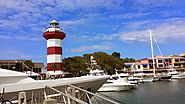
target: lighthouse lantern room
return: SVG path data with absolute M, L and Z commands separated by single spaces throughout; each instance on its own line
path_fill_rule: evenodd
M 66 35 L 59 26 L 59 23 L 55 20 L 54 20 L 50 22 L 50 27 L 47 28 L 43 34 L 43 36 L 47 41 L 47 73 L 51 74 L 49 75 L 56 74 L 60 74 L 62 71 L 62 65 L 63 67 L 62 60 L 62 41 L 66 36 Z

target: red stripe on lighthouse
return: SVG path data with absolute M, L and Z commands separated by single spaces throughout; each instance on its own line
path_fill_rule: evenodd
M 54 54 L 61 54 L 62 56 L 62 48 L 60 47 L 48 47 L 47 50 L 47 55 Z
M 59 32 L 55 31 L 51 32 L 47 31 L 49 32 L 44 32 L 43 37 L 46 39 L 61 39 L 61 40 L 65 38 L 66 36 L 67 35 L 63 32 Z
M 63 64 L 61 63 L 47 63 L 47 71 L 61 71 L 62 69 Z

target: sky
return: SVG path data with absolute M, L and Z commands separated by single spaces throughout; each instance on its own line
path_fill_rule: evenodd
M 96 52 L 105 52 L 109 54 L 113 52 L 120 52 L 122 58 L 128 57 L 138 59 L 151 57 L 149 34 L 149 29 L 151 30 L 162 52 L 162 54 L 166 56 L 172 54 L 177 55 L 181 53 L 185 53 L 185 1 L 183 0 L 0 0 L 0 49 L 0 59 L 30 59 L 34 62 L 42 62 L 46 63 L 46 41 L 42 35 L 44 31 L 49 25 L 50 21 L 54 19 L 58 21 L 63 31 L 67 34 L 66 38 L 62 40 L 63 58 L 71 57 Z M 160 55 L 160 54 L 154 42 L 154 55 Z

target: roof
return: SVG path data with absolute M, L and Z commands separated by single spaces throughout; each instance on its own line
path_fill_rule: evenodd
M 34 67 L 34 68 L 39 67 L 44 67 L 44 64 L 40 62 L 36 62 L 38 63 L 33 63 Z
M 52 24 L 60 24 L 55 20 L 53 20 L 49 23 Z

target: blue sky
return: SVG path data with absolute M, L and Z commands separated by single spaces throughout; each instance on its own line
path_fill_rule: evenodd
M 151 29 L 164 55 L 184 53 L 185 51 L 184 45 L 185 43 L 185 0 L 1 0 L 0 7 L 1 12 L 0 13 L 0 59 L 31 59 L 35 62 L 42 62 L 46 63 L 46 40 L 42 36 L 43 31 L 49 26 L 49 22 L 53 19 L 57 20 L 67 36 L 63 41 L 63 57 L 80 56 L 84 54 L 101 51 L 111 54 L 113 52 L 120 52 L 122 58 L 129 57 L 138 59 L 140 58 L 151 57 L 149 35 L 148 29 Z M 156 47 L 154 47 L 155 55 L 160 55 Z

